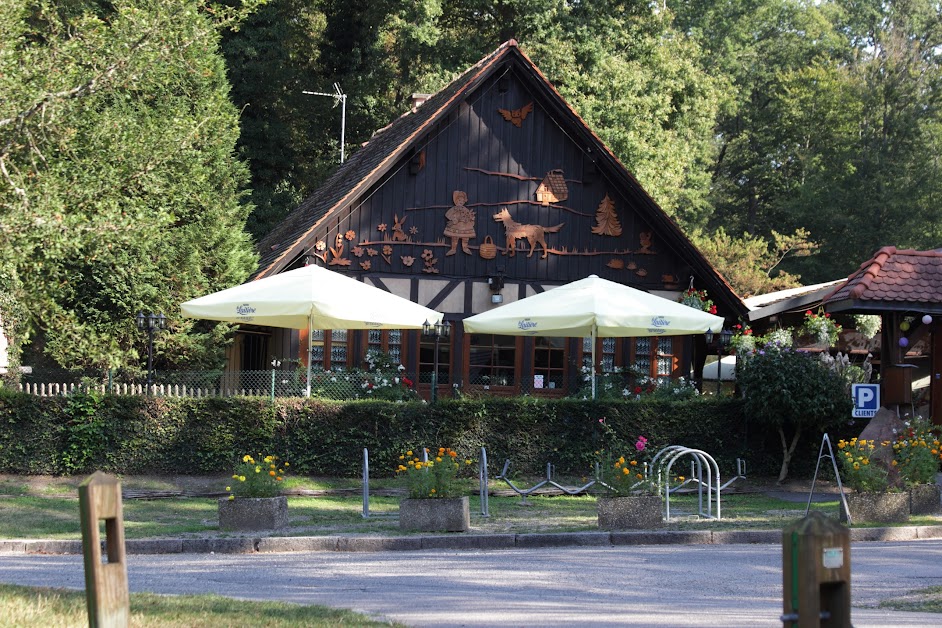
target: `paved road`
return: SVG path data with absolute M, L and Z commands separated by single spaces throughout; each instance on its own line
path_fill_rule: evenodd
M 435 551 L 362 553 L 330 552 L 236 555 L 185 554 L 128 556 L 131 590 L 164 593 L 213 593 L 240 598 L 274 600 L 343 607 L 417 626 L 455 627 L 460 626 L 781 626 L 781 548 L 777 545 L 575 547 L 492 551 Z M 854 625 L 858 627 L 942 626 L 940 615 L 890 612 L 873 608 L 879 601 L 918 588 L 942 584 L 942 540 L 889 543 L 856 543 L 852 545 Z M 81 556 L 45 556 L 0 554 L 0 581 L 23 584 L 84 588 Z

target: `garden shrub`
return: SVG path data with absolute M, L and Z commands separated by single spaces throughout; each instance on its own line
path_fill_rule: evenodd
M 767 431 L 747 425 L 742 400 L 702 398 L 680 401 L 643 398 L 639 401 L 550 400 L 529 397 L 443 400 L 438 403 L 365 401 L 344 402 L 293 398 L 275 400 L 256 397 L 208 398 L 175 398 L 112 396 L 35 397 L 21 393 L 0 392 L 0 453 L 0 472 L 26 474 L 87 473 L 95 469 L 118 474 L 230 474 L 233 466 L 247 453 L 276 451 L 292 463 L 292 472 L 305 475 L 355 477 L 361 475 L 363 448 L 368 448 L 373 476 L 393 476 L 402 451 L 435 446 L 451 446 L 461 458 L 479 459 L 481 446 L 486 448 L 493 477 L 509 458 L 514 474 L 542 475 L 550 462 L 558 474 L 590 476 L 599 450 L 622 451 L 643 434 L 654 449 L 673 444 L 702 449 L 715 457 L 725 477 L 734 474 L 736 457 L 747 459 L 751 473 L 769 473 L 774 457 L 765 448 Z

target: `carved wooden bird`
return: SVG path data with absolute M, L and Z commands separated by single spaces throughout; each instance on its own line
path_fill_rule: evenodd
M 523 121 L 529 113 L 533 111 L 533 101 L 518 109 L 511 111 L 504 109 L 498 109 L 499 112 L 505 120 L 510 122 L 517 127 L 521 127 Z

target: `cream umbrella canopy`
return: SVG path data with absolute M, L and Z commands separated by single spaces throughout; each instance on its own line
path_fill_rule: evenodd
M 718 331 L 722 328 L 723 318 L 661 297 L 592 275 L 585 278 L 464 319 L 463 323 L 465 331 L 473 333 L 562 337 L 591 337 L 592 357 L 592 397 L 596 397 L 595 364 L 595 339 L 601 337 L 633 337 L 701 334 L 709 330 Z
M 432 324 L 442 322 L 442 314 L 391 293 L 332 271 L 313 265 L 250 282 L 185 302 L 181 306 L 183 315 L 193 318 L 285 328 L 308 330 L 308 365 L 306 394 L 310 397 L 311 367 L 311 338 L 313 329 L 421 329 L 426 321 Z

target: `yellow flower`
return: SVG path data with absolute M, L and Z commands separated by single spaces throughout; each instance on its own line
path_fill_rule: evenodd
M 894 461 L 891 461 L 891 466 L 895 466 L 894 467 L 898 465 L 898 462 L 896 460 L 892 460 Z
M 442 462 L 442 458 L 439 456 L 440 457 L 436 457 L 435 461 L 438 462 Z
M 847 445 L 846 441 L 845 441 L 842 439 L 838 441 L 837 445 L 839 449 L 844 449 Z
M 413 451 L 410 450 L 406 452 L 406 455 L 411 457 L 412 455 L 413 457 Z
M 233 474 L 232 479 L 238 479 L 239 477 L 238 475 L 234 475 Z
M 430 494 L 435 494 L 437 492 L 436 489 L 432 488 L 430 491 Z
M 622 470 L 624 475 L 628 475 L 630 474 L 630 470 L 626 467 L 625 466 Z
M 270 470 L 269 473 L 269 475 L 273 477 L 276 476 L 276 472 L 274 470 Z
M 869 458 L 863 458 L 862 460 L 862 464 L 864 465 L 868 465 L 869 463 Z
M 415 462 L 414 464 L 414 468 L 417 469 L 421 469 L 423 465 L 423 463 L 421 462 Z
M 470 465 L 472 464 L 472 460 L 468 459 L 465 460 L 466 465 Z
M 258 466 L 256 466 L 255 469 L 255 471 L 257 474 L 261 472 L 261 468 Z
M 284 479 L 280 476 L 276 476 L 276 481 L 280 482 Z
M 399 458 L 401 460 L 402 460 L 406 457 L 404 455 L 400 455 Z
M 643 479 L 643 475 L 641 473 L 637 473 L 636 476 L 636 478 L 640 480 Z
M 288 467 L 291 465 L 287 462 L 284 462 L 284 467 Z
M 637 466 L 637 464 L 638 464 L 636 460 L 632 460 L 631 462 L 630 460 L 630 465 L 633 466 Z
M 685 476 L 681 476 L 683 475 L 679 476 L 678 477 L 678 481 L 682 482 L 685 481 Z
M 238 481 L 244 482 L 246 481 L 246 477 L 244 475 L 240 475 L 238 479 L 240 480 Z
M 231 492 L 231 486 L 226 486 L 225 490 L 228 492 Z
M 228 499 L 230 500 L 230 501 L 235 499 L 235 496 L 233 495 L 229 495 Z
M 251 459 L 253 458 L 249 455 L 245 455 L 243 458 L 243 462 L 255 462 Z
M 618 463 L 623 464 L 626 462 L 624 457 L 623 456 L 618 459 Z
M 854 462 L 853 464 L 853 468 L 856 470 L 858 470 L 860 469 L 860 465 L 858 462 Z

